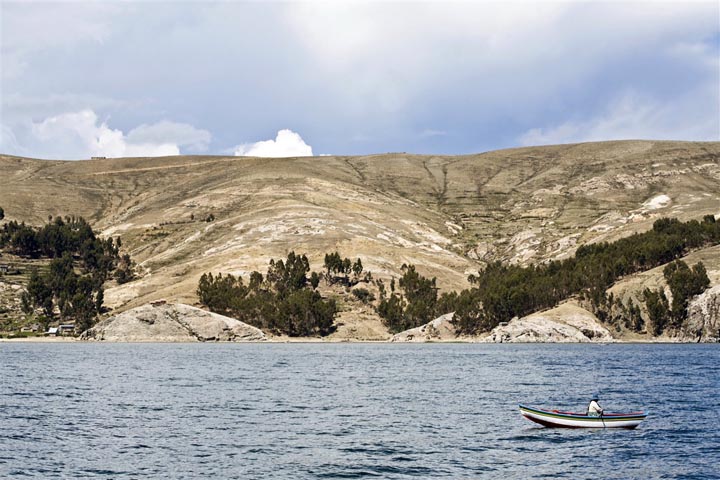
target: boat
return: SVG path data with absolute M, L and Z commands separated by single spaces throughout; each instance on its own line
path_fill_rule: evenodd
M 528 407 L 529 406 L 519 405 L 521 414 L 527 419 L 547 427 L 574 428 L 619 428 L 634 429 L 648 416 L 648 412 L 614 413 L 604 413 L 600 416 L 590 416 L 584 413 L 579 413 L 567 412 L 556 410 L 547 410 Z

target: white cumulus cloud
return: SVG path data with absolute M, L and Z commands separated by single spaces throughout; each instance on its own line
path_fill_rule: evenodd
M 106 122 L 100 122 L 94 110 L 86 109 L 76 112 L 64 113 L 49 117 L 40 122 L 32 124 L 28 141 L 27 149 L 47 158 L 87 158 L 93 156 L 120 157 L 180 155 L 180 146 L 188 146 L 192 149 L 205 150 L 210 140 L 210 133 L 187 124 L 164 121 L 150 125 L 144 124 L 132 130 L 126 135 L 121 130 L 110 128 Z
M 288 129 L 279 130 L 274 140 L 268 140 L 252 143 L 239 145 L 235 147 L 234 154 L 236 156 L 272 157 L 276 158 L 287 157 L 313 156 L 312 147 L 306 144 L 300 135 Z

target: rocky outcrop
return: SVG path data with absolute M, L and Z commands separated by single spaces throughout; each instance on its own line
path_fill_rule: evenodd
M 546 311 L 532 314 L 500 325 L 481 338 L 460 338 L 452 322 L 454 313 L 444 315 L 424 325 L 398 333 L 392 337 L 391 342 L 417 342 L 470 340 L 491 343 L 574 343 L 597 342 L 613 342 L 614 340 L 607 328 L 604 327 L 594 315 L 573 302 L 568 302 Z
M 155 303 L 141 306 L 104 320 L 82 334 L 81 338 L 87 340 L 126 342 L 185 342 L 208 341 L 245 341 L 249 342 L 266 340 L 266 336 L 261 330 L 232 318 L 210 312 L 184 304 L 167 304 Z
M 395 334 L 390 341 L 393 342 L 418 342 L 441 341 L 455 340 L 457 337 L 456 329 L 452 323 L 454 312 L 443 315 L 424 325 Z
M 574 343 L 597 342 L 610 342 L 614 341 L 610 333 L 598 320 L 593 314 L 574 303 L 568 302 L 546 311 L 532 314 L 522 318 L 516 318 L 505 324 L 501 324 L 480 340 L 481 342 L 496 343 Z
M 716 285 L 695 298 L 690 303 L 688 309 L 688 317 L 682 330 L 679 340 L 689 342 L 689 341 L 706 342 L 720 342 L 720 285 Z
M 26 288 L 21 285 L 12 283 L 7 283 L 3 281 L 3 276 L 0 274 L 0 323 L 7 318 L 23 318 L 24 314 L 22 308 L 22 304 L 21 300 L 23 293 L 27 292 Z

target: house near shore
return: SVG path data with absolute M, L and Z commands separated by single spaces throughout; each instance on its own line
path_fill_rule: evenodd
M 58 327 L 58 334 L 63 336 L 68 335 L 73 335 L 75 331 L 75 325 L 74 323 L 72 324 L 60 324 Z
M 0 274 L 6 274 L 10 272 L 11 266 L 8 264 L 0 264 Z
M 75 323 L 67 324 L 61 324 L 57 327 L 52 327 L 48 328 L 46 334 L 53 336 L 64 336 L 73 335 L 75 331 Z

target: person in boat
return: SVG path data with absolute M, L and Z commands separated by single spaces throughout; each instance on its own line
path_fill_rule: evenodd
M 603 410 L 598 402 L 598 395 L 594 394 L 591 399 L 590 403 L 587 410 L 587 416 L 602 416 Z

